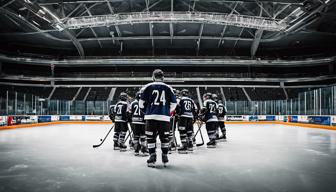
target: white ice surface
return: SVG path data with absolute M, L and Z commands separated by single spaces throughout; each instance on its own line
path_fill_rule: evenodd
M 336 132 L 325 130 L 276 125 L 227 125 L 228 142 L 219 142 L 216 149 L 208 149 L 204 146 L 198 148 L 194 153 L 185 155 L 174 153 L 169 156 L 169 167 L 148 168 L 145 163 L 148 157 L 134 157 L 132 151 L 123 152 L 113 151 L 112 134 L 101 147 L 93 149 L 92 145 L 98 143 L 108 130 L 111 125 L 91 125 L 67 124 L 12 130 L 0 131 L 0 192 L 21 191 L 63 191 L 141 191 L 145 192 L 154 191 L 188 191 L 192 192 L 205 191 L 297 191 L 336 191 Z M 158 149 L 158 164 L 161 165 L 160 151 Z M 207 138 L 204 127 L 202 131 L 206 142 Z M 198 137 L 197 143 L 201 142 Z

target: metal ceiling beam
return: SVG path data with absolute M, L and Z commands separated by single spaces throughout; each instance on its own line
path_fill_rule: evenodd
M 257 30 L 255 33 L 255 37 L 252 43 L 250 53 L 251 51 L 251 58 L 254 59 L 255 57 L 255 55 L 259 46 L 260 42 L 263 32 L 263 30 Z
M 173 24 L 171 21 L 169 24 L 169 31 L 171 39 L 170 41 L 172 45 L 173 43 L 173 39 L 174 33 Z M 171 0 L 171 9 L 170 10 L 172 14 L 174 10 L 174 0 Z
M 197 38 L 197 43 L 196 56 L 198 56 L 200 48 L 201 40 L 202 35 L 204 27 L 204 23 L 203 22 L 200 26 L 198 37 L 199 36 L 198 40 Z
M 95 37 L 98 38 L 98 36 L 94 29 L 91 27 L 90 28 L 90 29 Z M 88 6 L 84 5 L 85 9 L 86 9 L 89 16 L 92 16 L 91 11 L 86 7 Z M 99 45 L 101 49 L 102 47 L 102 45 L 100 41 L 98 39 L 97 41 Z
M 4 8 L 13 3 L 15 0 L 10 0 L 12 1 L 9 1 L 0 7 L 3 8 Z
M 152 56 L 156 55 L 155 54 L 155 45 L 153 35 L 153 31 L 154 25 L 151 23 L 149 23 L 149 29 L 151 41 L 152 49 Z
M 216 40 L 223 40 L 238 41 L 236 40 L 243 41 L 253 41 L 253 38 L 249 38 L 231 37 L 226 37 L 206 36 L 200 36 L 202 37 L 196 36 L 172 36 L 174 37 L 168 36 L 134 36 L 126 37 L 120 36 L 122 37 L 109 37 L 89 38 L 81 38 L 77 39 L 81 42 L 90 41 L 97 41 L 97 39 L 101 41 L 108 41 L 112 40 L 123 41 L 142 40 L 152 40 L 150 39 L 159 40 L 171 40 L 169 39 L 178 40 L 195 40 L 201 38 L 199 39 Z M 269 42 L 273 41 L 273 39 L 261 39 L 262 42 Z
M 299 78 L 295 77 L 287 78 L 289 77 L 283 78 L 257 78 L 223 77 L 184 77 L 180 78 L 174 77 L 166 77 L 165 80 L 168 81 L 179 81 L 186 82 L 190 81 L 201 82 L 208 81 L 217 82 L 215 81 L 221 82 L 225 81 L 232 82 L 282 82 L 287 83 L 304 82 L 319 81 L 323 80 L 336 79 L 336 77 L 328 75 L 329 76 L 307 77 L 303 77 Z M 125 81 L 131 82 L 138 81 L 150 81 L 153 79 L 150 77 L 127 77 L 125 72 L 125 77 L 51 77 L 37 76 L 31 77 L 33 76 L 11 75 L 5 75 L 0 79 L 5 80 L 9 80 L 32 81 L 52 81 L 56 82 L 69 81 L 73 82 L 80 81 Z
M 215 88 L 222 87 L 236 87 L 257 88 L 281 88 L 280 85 L 248 85 L 244 84 L 232 85 L 225 84 L 227 85 L 213 84 L 208 84 L 205 86 L 201 86 L 198 84 L 187 83 L 183 82 L 183 84 L 173 84 L 177 82 L 175 81 L 171 81 L 170 85 L 173 87 L 194 87 L 192 88 L 200 87 L 217 87 Z M 139 83 L 135 84 L 134 83 L 130 84 L 120 84 L 116 83 L 114 84 L 108 84 L 110 85 L 104 84 L 98 84 L 94 85 L 90 84 L 71 84 L 71 87 L 113 87 L 143 87 L 143 83 Z M 70 86 L 68 85 L 54 85 L 46 84 L 26 83 L 20 83 L 4 82 L 0 82 L 0 85 L 20 86 L 31 87 L 58 87 L 56 88 L 63 87 L 67 88 Z M 332 86 L 336 84 L 331 84 L 329 85 L 306 85 L 290 86 L 286 86 L 287 90 L 289 88 L 315 88 L 313 87 L 319 88 L 324 87 L 328 87 Z
M 230 15 L 231 14 L 234 12 L 235 12 L 235 10 L 238 4 L 238 2 L 236 2 L 233 8 L 231 6 L 227 6 L 231 9 Z M 223 28 L 222 32 L 221 33 L 221 37 L 224 37 L 226 30 L 228 25 L 225 25 Z M 224 39 L 220 39 L 218 42 L 217 47 L 219 48 L 221 44 L 224 44 Z M 240 14 L 239 11 L 238 14 Z
M 161 65 L 164 66 L 168 65 L 173 66 L 179 66 L 183 65 L 190 66 L 252 66 L 269 66 L 278 67 L 285 66 L 283 67 L 294 66 L 310 66 L 323 65 L 331 62 L 335 62 L 336 57 L 330 57 L 319 59 L 308 59 L 293 61 L 295 60 L 257 60 L 245 59 L 213 58 L 205 58 L 201 59 L 189 58 L 181 58 L 175 57 L 150 59 L 152 58 L 138 58 L 104 59 L 100 58 L 96 59 L 79 59 L 61 60 L 43 59 L 27 57 L 12 57 L 0 54 L 0 61 L 4 62 L 15 63 L 27 64 L 34 65 L 50 66 L 50 63 L 60 67 L 87 66 L 121 66 L 125 65 L 134 66 L 142 66 L 146 65 L 151 66 Z
M 188 12 L 181 12 L 162 11 L 158 12 L 137 12 L 107 15 L 92 16 L 78 17 L 74 17 L 66 21 L 63 21 L 65 26 L 70 29 L 84 28 L 93 27 L 101 27 L 109 25 L 119 25 L 128 24 L 149 23 L 149 22 L 156 23 L 204 23 L 208 24 L 229 25 L 240 27 L 253 28 L 266 30 L 271 31 L 280 31 L 284 30 L 287 26 L 287 24 L 271 18 L 260 17 L 256 16 L 248 16 L 242 15 L 221 13 L 199 12 L 192 13 Z
M 255 32 L 255 35 L 253 36 L 255 36 L 250 49 L 251 57 L 251 59 L 254 59 L 256 53 L 259 46 L 262 35 L 263 34 L 263 30 L 259 29 Z M 260 11 L 259 16 L 262 16 L 263 11 L 265 11 L 264 7 L 263 9 L 263 4 L 258 4 L 260 8 Z
M 67 4 L 79 4 L 83 3 L 85 4 L 98 3 L 102 3 L 107 1 L 110 2 L 122 2 L 125 0 L 86 0 L 88 1 L 84 0 L 75 0 L 71 1 L 63 0 L 48 0 L 48 2 L 42 2 L 38 1 L 38 4 L 41 5 L 45 6 L 46 5 L 53 5 L 62 3 Z
M 148 2 L 150 1 L 147 2 L 147 1 L 148 0 L 144 0 L 146 1 L 146 6 L 146 8 L 141 11 L 143 12 L 149 10 L 157 5 L 163 1 L 161 0 L 160 0 L 150 5 L 149 4 L 147 6 L 147 3 L 150 3 Z

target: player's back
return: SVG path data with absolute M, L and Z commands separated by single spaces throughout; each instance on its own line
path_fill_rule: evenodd
M 148 119 L 165 121 L 169 122 L 170 120 L 170 108 L 175 104 L 176 106 L 176 100 L 172 87 L 162 82 L 154 82 L 148 84 L 144 87 L 142 88 L 141 93 L 141 100 L 144 102 L 145 116 L 146 121 Z M 141 104 L 140 107 L 142 107 Z
M 182 97 L 179 102 L 179 106 L 180 110 L 179 115 L 182 117 L 193 118 L 194 116 L 195 108 L 195 104 L 193 100 L 191 98 L 187 97 Z
M 207 122 L 218 121 L 217 114 L 217 112 L 218 106 L 216 102 L 210 99 L 208 99 L 204 101 L 204 108 L 206 109 L 205 118 Z
M 114 110 L 115 118 L 115 122 L 127 122 L 127 113 L 128 103 L 125 101 L 119 101 L 115 106 Z

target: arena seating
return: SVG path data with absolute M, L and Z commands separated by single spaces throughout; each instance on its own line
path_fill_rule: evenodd
M 246 91 L 250 98 L 255 101 L 262 100 L 285 100 L 286 98 L 286 96 L 284 90 L 281 88 L 245 88 Z
M 228 87 L 230 88 L 223 88 L 224 94 L 226 98 L 227 101 L 232 101 L 247 100 L 247 98 L 245 94 L 242 89 L 243 88 L 232 87 Z
M 87 91 L 90 89 L 87 87 L 82 87 L 81 91 L 79 93 L 75 99 L 76 100 L 83 100 L 85 97 L 87 93 Z
M 75 95 L 77 92 L 79 88 L 56 88 L 56 89 L 51 97 L 51 99 L 60 100 L 72 100 Z
M 85 99 L 88 101 L 106 101 L 108 98 L 109 94 L 111 90 L 111 88 L 110 87 L 98 88 L 95 87 L 91 89 L 89 94 L 87 98 Z

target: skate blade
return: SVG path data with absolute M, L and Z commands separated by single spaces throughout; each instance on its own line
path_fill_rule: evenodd
M 144 157 L 145 157 L 150 155 L 147 153 L 142 153 L 141 156 Z
M 177 153 L 182 154 L 187 154 L 189 152 L 185 151 L 180 151 Z
M 139 153 L 135 153 L 134 156 L 139 156 L 140 154 Z
M 120 150 L 120 148 L 114 148 L 114 150 Z
M 156 168 L 155 163 L 148 163 L 147 165 L 148 167 L 155 168 L 155 166 Z
M 216 146 L 207 146 L 207 148 L 216 148 Z
M 163 163 L 163 165 L 165 168 L 169 165 L 167 163 Z
M 128 150 L 124 149 L 121 149 L 120 152 L 126 152 Z

